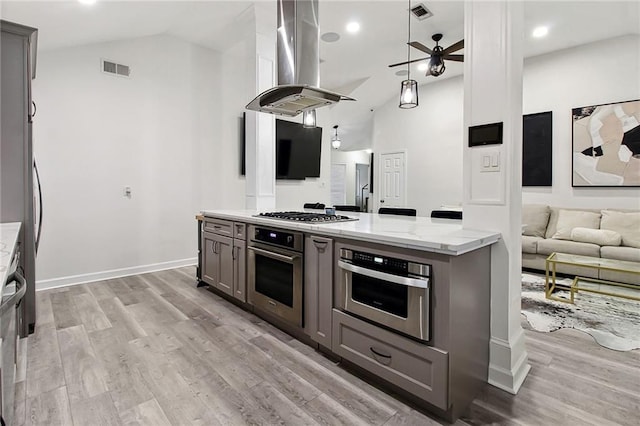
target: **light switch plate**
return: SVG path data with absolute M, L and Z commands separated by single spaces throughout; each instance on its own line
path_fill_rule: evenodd
M 489 151 L 482 156 L 482 162 L 480 170 L 482 172 L 500 172 L 500 151 Z

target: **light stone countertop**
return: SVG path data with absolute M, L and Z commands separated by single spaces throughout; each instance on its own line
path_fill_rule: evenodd
M 14 222 L 10 223 L 0 223 L 0 276 L 2 276 L 2 281 L 0 281 L 2 288 L 4 288 L 5 282 L 8 276 L 8 271 L 10 264 L 15 252 L 15 248 L 18 238 L 21 226 L 21 222 Z
M 426 217 L 413 217 L 389 215 L 381 215 L 373 213 L 336 212 L 336 214 L 360 219 L 358 221 L 331 223 L 307 223 L 257 217 L 253 216 L 259 213 L 251 210 L 202 210 L 203 216 L 294 230 L 326 236 L 347 238 L 368 242 L 379 243 L 406 248 L 452 255 L 460 255 L 497 242 L 501 237 L 500 233 L 491 231 L 467 229 L 463 229 L 461 221 L 444 219 L 434 219 Z M 309 212 L 321 212 L 316 210 L 305 210 Z

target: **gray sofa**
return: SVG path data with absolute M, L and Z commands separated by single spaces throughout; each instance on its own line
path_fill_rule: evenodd
M 534 204 L 523 205 L 522 214 L 523 231 L 522 240 L 522 267 L 544 271 L 546 258 L 554 252 L 573 254 L 636 262 L 640 262 L 640 211 L 606 209 L 602 210 L 584 209 L 570 209 Z M 557 272 L 640 285 L 640 275 L 622 274 L 610 271 L 599 271 L 588 268 L 578 268 L 566 265 L 558 265 Z

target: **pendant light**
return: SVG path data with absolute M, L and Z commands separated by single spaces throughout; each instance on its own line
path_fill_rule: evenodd
M 309 110 L 303 112 L 303 127 L 308 128 L 312 128 L 316 127 L 316 110 Z
M 405 109 L 413 108 L 418 106 L 418 92 L 417 81 L 410 79 L 410 63 L 407 63 L 407 80 L 402 81 L 399 107 Z M 409 45 L 410 41 L 411 4 L 411 0 L 409 0 L 408 21 L 408 29 L 407 52 L 407 62 L 410 62 L 410 53 L 411 46 Z
M 338 133 L 337 128 L 338 130 L 338 125 L 334 125 L 333 127 L 335 130 L 335 134 L 332 138 L 331 141 L 332 148 L 337 150 L 338 149 L 339 149 L 341 145 L 341 141 L 339 137 L 338 138 Z

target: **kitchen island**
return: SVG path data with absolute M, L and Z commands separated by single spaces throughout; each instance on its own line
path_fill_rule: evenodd
M 341 360 L 342 365 L 384 386 L 451 422 L 459 417 L 487 381 L 490 331 L 490 245 L 500 240 L 500 234 L 488 231 L 463 229 L 460 221 L 454 220 L 344 212 L 352 221 L 321 223 L 290 221 L 256 216 L 256 211 L 204 210 L 202 214 L 199 263 L 200 279 L 218 293 L 246 309 L 252 311 L 331 357 Z
M 461 221 L 455 220 L 374 214 L 370 213 L 340 212 L 359 220 L 355 221 L 332 223 L 314 223 L 286 221 L 255 216 L 259 213 L 251 210 L 205 210 L 201 212 L 205 216 L 252 224 L 280 227 L 332 237 L 340 237 L 395 246 L 456 256 L 497 242 L 500 238 L 500 233 L 490 231 L 463 229 Z

